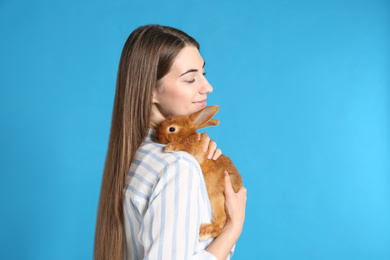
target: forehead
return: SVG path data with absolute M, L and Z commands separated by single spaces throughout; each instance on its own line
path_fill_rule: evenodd
M 179 53 L 176 57 L 174 61 L 172 66 L 172 70 L 179 70 L 180 72 L 184 70 L 191 69 L 202 69 L 203 67 L 204 62 L 197 48 L 193 46 L 185 46 Z

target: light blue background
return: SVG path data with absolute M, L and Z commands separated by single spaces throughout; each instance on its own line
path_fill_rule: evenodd
M 307 0 L 291 1 L 275 0 L 241 1 L 204 0 L 196 1 L 42 1 L 1 0 L 0 5 L 0 106 L 1 112 L 0 259 L 91 259 L 93 246 L 96 213 L 102 173 L 108 141 L 117 69 L 122 47 L 130 32 L 141 24 L 156 23 L 178 27 L 196 38 L 201 43 L 201 52 L 207 63 L 206 72 L 215 92 L 209 97 L 209 104 L 219 104 L 220 110 L 216 117 L 221 120 L 220 126 L 207 130 L 226 154 L 231 157 L 242 174 L 248 193 L 246 224 L 236 249 L 235 259 L 390 259 L 390 1 L 381 0 Z

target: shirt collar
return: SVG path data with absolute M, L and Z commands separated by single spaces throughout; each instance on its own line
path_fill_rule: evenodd
M 156 133 L 157 131 L 155 129 L 149 128 L 145 140 L 150 141 L 156 142 Z

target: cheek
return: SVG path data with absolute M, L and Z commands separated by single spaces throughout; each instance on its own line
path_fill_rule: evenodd
M 177 84 L 168 84 L 168 82 L 165 82 L 166 84 L 162 86 L 163 88 L 158 94 L 159 103 L 163 113 L 166 115 L 175 114 L 189 114 L 197 111 L 199 108 L 192 104 L 192 102 L 197 100 L 196 99 L 198 91 L 198 87 L 196 85 L 176 83 Z
M 194 87 L 190 86 L 181 85 L 177 85 L 166 93 L 172 103 L 181 104 L 191 103 L 196 95 L 196 90 Z

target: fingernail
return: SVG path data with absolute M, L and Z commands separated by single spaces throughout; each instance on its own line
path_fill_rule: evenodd
M 207 158 L 210 159 L 212 158 L 212 154 L 210 153 Z
M 225 175 L 228 175 L 228 171 L 224 170 L 226 171 L 224 171 Z

